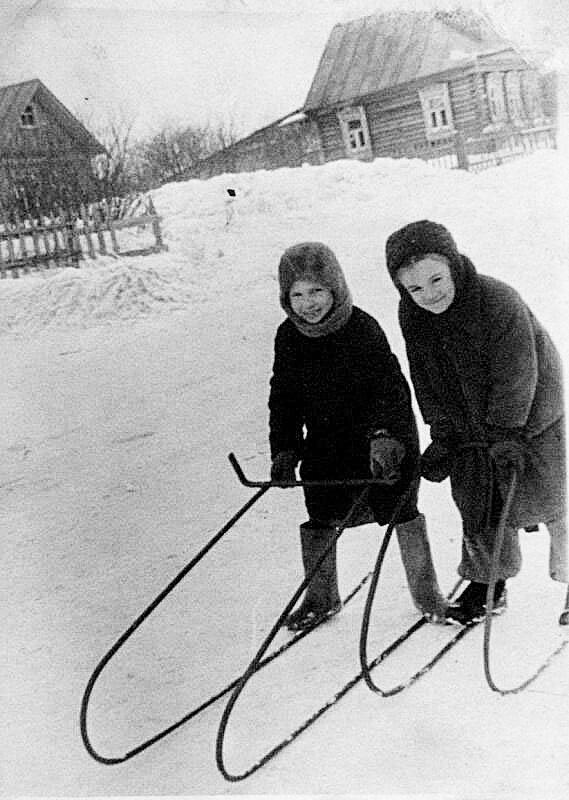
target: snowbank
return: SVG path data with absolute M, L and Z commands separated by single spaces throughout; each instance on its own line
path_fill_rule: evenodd
M 354 268 L 354 280 L 367 295 L 377 281 L 375 266 L 383 257 L 384 240 L 395 227 L 425 215 L 447 224 L 475 261 L 479 256 L 491 271 L 498 255 L 505 279 L 516 279 L 521 261 L 535 263 L 561 257 L 561 221 L 569 201 L 567 185 L 559 180 L 566 163 L 560 152 L 547 151 L 478 175 L 434 168 L 419 160 L 378 159 L 368 164 L 348 159 L 319 166 L 216 176 L 208 181 L 193 180 L 166 185 L 154 193 L 155 205 L 162 216 L 167 252 L 143 257 L 108 257 L 83 261 L 80 269 L 65 268 L 0 282 L 0 334 L 11 332 L 31 334 L 48 327 L 86 328 L 116 320 L 130 321 L 217 300 L 226 292 L 245 302 L 255 280 L 274 279 L 277 260 L 283 248 L 301 238 L 319 238 L 341 249 L 347 241 L 338 226 L 350 227 L 364 256 L 367 239 L 374 244 L 373 263 Z M 265 292 L 267 302 L 274 302 L 274 286 Z M 488 208 L 492 210 L 495 228 L 488 229 Z M 235 198 L 228 197 L 227 188 L 235 189 Z M 544 288 L 540 278 L 536 288 Z
M 192 288 L 164 258 L 148 257 L 147 261 L 131 261 L 119 258 L 115 260 L 102 258 L 95 262 L 84 263 L 80 269 L 66 268 L 26 276 L 17 281 L 7 279 L 0 284 L 0 333 L 15 332 L 33 333 L 48 326 L 67 327 L 86 327 L 119 319 L 127 320 L 184 307 L 192 298 Z
M 0 727 L 1 793 L 7 796 L 95 796 L 340 795 L 537 798 L 569 796 L 566 747 L 569 649 L 529 690 L 505 699 L 488 690 L 483 673 L 481 628 L 473 632 L 412 689 L 390 699 L 379 698 L 361 683 L 287 749 L 244 783 L 230 787 L 217 770 L 213 752 L 224 699 L 127 764 L 106 767 L 90 759 L 80 741 L 79 702 L 93 668 L 124 629 L 251 495 L 233 476 L 226 454 L 234 450 L 252 479 L 268 475 L 267 396 L 275 327 L 282 318 L 276 278 L 277 257 L 295 240 L 324 240 L 338 253 L 356 302 L 379 319 L 405 370 L 407 363 L 397 320 L 397 293 L 386 272 L 383 250 L 387 236 L 398 226 L 426 216 L 446 224 L 480 270 L 512 282 L 565 349 L 568 234 L 566 162 L 561 152 L 544 152 L 478 175 L 432 169 L 417 161 L 337 162 L 319 167 L 228 176 L 165 186 L 154 194 L 169 251 L 151 256 L 87 261 L 82 267 L 0 282 L 0 331 L 3 335 L 0 447 L 0 538 L 3 560 L 3 657 L 0 666 L 4 718 Z M 305 518 L 301 492 L 274 492 L 266 494 L 155 612 L 105 671 L 94 693 L 88 724 L 97 747 L 119 755 L 200 703 L 243 671 L 300 581 L 299 524 Z M 229 768 L 237 772 L 309 716 L 359 671 L 358 639 L 364 602 L 363 591 L 336 619 L 257 675 L 239 704 L 228 731 Z M 547 578 L 547 535 L 524 535 L 524 573 L 508 587 L 510 608 L 496 623 L 493 645 L 499 683 L 517 683 L 545 657 L 561 634 L 556 622 L 566 587 Z M 460 521 L 447 484 L 423 484 L 420 492 L 442 588 L 454 586 L 460 550 Z M 391 544 L 376 601 L 370 651 L 374 654 L 416 620 L 396 543 Z M 348 530 L 339 543 L 340 586 L 344 595 L 374 564 L 382 532 L 377 525 Z M 377 683 L 388 686 L 413 672 L 445 633 L 429 629 L 377 669 Z M 228 204 L 226 188 L 236 188 L 235 201 Z

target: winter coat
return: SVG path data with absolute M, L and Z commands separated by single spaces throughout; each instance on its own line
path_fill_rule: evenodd
M 412 381 L 423 418 L 430 427 L 432 439 L 453 443 L 455 456 L 450 478 L 453 496 L 462 515 L 465 535 L 476 549 L 475 541 L 483 527 L 494 521 L 507 490 L 505 484 L 496 483 L 489 468 L 488 447 L 459 449 L 467 443 L 489 443 L 497 427 L 525 439 L 525 468 L 519 479 L 508 521 L 509 528 L 520 528 L 560 518 L 565 514 L 565 457 L 561 361 L 552 340 L 515 289 L 500 281 L 478 273 L 469 259 L 459 253 L 450 235 L 443 227 L 424 220 L 394 234 L 387 248 L 388 269 L 397 286 L 397 271 L 404 263 L 406 254 L 443 253 L 449 260 L 456 291 L 454 302 L 442 314 L 434 314 L 418 306 L 400 285 L 399 319 L 406 345 Z
M 375 518 L 383 524 L 387 522 L 402 491 L 408 485 L 418 454 L 418 441 L 409 388 L 385 335 L 377 322 L 359 307 L 353 307 L 348 320 L 342 327 L 327 335 L 309 338 L 288 318 L 278 328 L 275 340 L 273 372 L 270 383 L 269 410 L 270 443 L 272 458 L 280 451 L 293 450 L 301 462 L 300 476 L 304 480 L 370 477 L 369 458 L 369 436 L 374 430 L 385 429 L 406 446 L 401 480 L 392 487 L 372 489 L 370 502 Z M 353 501 L 353 492 L 305 487 L 305 496 L 308 512 L 313 519 L 342 519 Z M 407 518 L 416 515 L 416 491 L 410 499 Z

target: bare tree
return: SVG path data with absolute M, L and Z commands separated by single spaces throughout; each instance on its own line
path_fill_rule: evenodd
M 92 115 L 89 119 L 81 118 L 81 113 L 75 114 L 107 150 L 107 155 L 96 158 L 95 166 L 99 191 L 102 196 L 122 196 L 131 192 L 146 191 L 169 181 L 185 179 L 197 161 L 234 143 L 238 138 L 237 127 L 233 119 L 199 125 L 184 125 L 178 122 L 165 121 L 157 132 L 144 138 L 135 139 L 133 132 L 136 116 L 120 110 L 110 111 L 103 123 L 92 123 Z
M 136 117 L 132 114 L 121 111 L 113 111 L 108 116 L 106 122 L 96 134 L 99 140 L 107 150 L 108 155 L 102 158 L 98 164 L 99 178 L 104 195 L 120 196 L 132 190 L 130 156 L 132 145 L 132 132 Z
M 147 188 L 152 188 L 168 181 L 185 179 L 196 162 L 219 150 L 223 149 L 236 141 L 238 137 L 235 124 L 231 121 L 215 124 L 183 126 L 169 122 L 157 133 L 151 137 L 138 143 L 133 149 L 131 166 L 136 174 L 137 182 Z
M 93 114 L 85 115 L 84 110 L 74 114 L 105 148 L 106 153 L 95 158 L 94 168 L 99 194 L 103 196 L 122 196 L 133 189 L 131 175 L 131 154 L 133 143 L 133 129 L 136 119 L 136 114 L 117 109 L 109 111 L 103 121 L 95 122 Z

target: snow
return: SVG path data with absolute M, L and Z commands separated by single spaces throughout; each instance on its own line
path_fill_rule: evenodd
M 568 154 L 561 147 L 477 175 L 435 169 L 417 161 L 379 159 L 368 165 L 350 161 L 170 184 L 153 193 L 169 251 L 144 257 L 101 259 L 72 268 L 0 282 L 0 337 L 4 391 L 0 396 L 0 467 L 3 621 L 1 787 L 3 795 L 117 795 L 318 794 L 451 797 L 566 797 L 569 789 L 567 722 L 567 650 L 526 692 L 502 697 L 487 688 L 482 663 L 482 627 L 473 631 L 411 689 L 387 700 L 373 694 L 361 681 L 290 746 L 244 782 L 227 783 L 215 766 L 215 740 L 225 698 L 160 742 L 125 763 L 106 767 L 88 757 L 78 731 L 81 696 L 92 670 L 120 634 L 254 492 L 239 485 L 226 458 L 234 450 L 253 479 L 268 475 L 267 393 L 275 328 L 282 318 L 275 270 L 282 249 L 299 240 L 321 240 L 332 246 L 344 267 L 356 302 L 379 319 L 406 371 L 407 366 L 396 314 L 397 295 L 386 274 L 383 247 L 390 232 L 411 220 L 427 217 L 446 224 L 479 269 L 514 284 L 549 329 L 567 362 Z M 301 579 L 297 527 L 305 518 L 300 491 L 269 491 L 173 591 L 104 670 L 93 692 L 88 720 L 92 742 L 103 755 L 119 757 L 180 717 L 242 673 Z M 224 752 L 230 772 L 244 771 L 359 673 L 358 644 L 365 589 L 333 620 L 256 675 L 238 702 L 229 725 Z M 545 532 L 523 535 L 524 571 L 511 585 L 509 612 L 494 623 L 492 668 L 500 685 L 513 686 L 539 665 L 562 639 L 557 621 L 566 587 L 547 578 L 548 539 Z M 449 592 L 455 582 L 460 543 L 460 522 L 446 483 L 422 485 L 421 498 L 442 586 Z M 395 543 L 391 543 L 375 605 L 368 649 L 371 657 L 415 621 Z M 371 525 L 346 531 L 339 543 L 340 583 L 344 595 L 373 567 L 383 530 Z M 391 686 L 412 673 L 448 638 L 449 630 L 427 626 L 404 648 L 372 673 L 379 685 Z M 237 190 L 229 205 L 226 188 Z

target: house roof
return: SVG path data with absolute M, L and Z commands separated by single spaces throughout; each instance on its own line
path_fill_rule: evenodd
M 105 149 L 85 127 L 55 96 L 38 78 L 0 88 L 0 153 L 10 149 L 10 144 L 16 127 L 25 108 L 36 98 L 49 111 L 58 118 L 59 122 L 78 143 L 82 147 L 93 155 L 104 153 Z
M 495 33 L 487 19 L 470 12 L 400 12 L 376 14 L 337 25 L 333 28 L 323 53 L 304 106 L 305 111 L 349 101 L 399 85 L 454 68 L 481 53 L 511 45 Z

